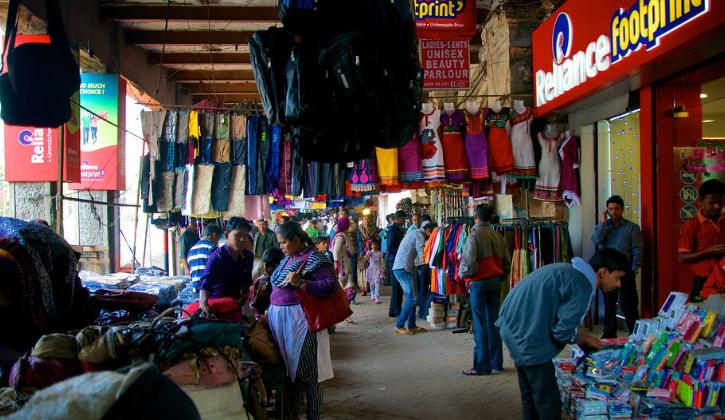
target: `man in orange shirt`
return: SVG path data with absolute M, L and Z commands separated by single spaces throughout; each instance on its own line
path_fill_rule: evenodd
M 725 201 L 725 183 L 714 179 L 703 183 L 699 190 L 699 196 L 702 206 L 696 217 L 687 220 L 683 226 L 679 242 L 678 253 L 678 262 L 691 264 L 691 270 L 695 277 L 690 297 L 690 301 L 701 301 L 711 294 L 725 291 L 725 271 L 722 267 L 725 254 L 725 218 L 722 213 L 723 206 Z

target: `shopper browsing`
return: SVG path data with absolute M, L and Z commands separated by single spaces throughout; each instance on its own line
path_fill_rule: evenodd
M 469 301 L 472 315 L 474 344 L 473 368 L 464 370 L 462 374 L 472 376 L 503 372 L 503 359 L 501 338 L 494 324 L 498 318 L 502 280 L 510 268 L 510 257 L 502 236 L 493 230 L 489 224 L 494 211 L 489 205 L 478 205 L 475 210 L 475 224 L 468 237 L 459 268 L 460 277 L 467 279 L 470 295 Z
M 621 280 L 630 268 L 628 257 L 613 249 L 605 248 L 598 251 L 588 262 L 578 257 L 572 259 L 572 263 L 550 264 L 528 275 L 509 292 L 503 304 L 496 324 L 516 366 L 523 407 L 523 419 L 559 419 L 561 415 L 561 401 L 552 360 L 569 344 L 577 343 L 585 347 L 596 349 L 601 347 L 601 341 L 596 337 L 578 334 L 577 328 L 581 323 L 598 288 L 606 292 L 615 291 L 621 284 Z
M 678 250 L 678 262 L 690 264 L 690 268 L 695 277 L 690 297 L 691 301 L 700 301 L 707 298 L 712 293 L 723 293 L 725 286 L 725 272 L 723 265 L 725 254 L 725 218 L 722 213 L 725 196 L 725 183 L 713 179 L 703 183 L 699 190 L 699 196 L 701 207 L 696 216 L 686 221 L 682 228 Z
M 393 224 L 388 227 L 387 232 L 387 242 L 386 265 L 388 268 L 388 277 L 392 287 L 389 310 L 389 317 L 397 318 L 401 312 L 403 296 L 403 291 L 393 272 L 393 268 L 399 248 L 405 234 L 404 226 L 406 215 L 404 211 L 398 210 L 393 217 Z
M 626 321 L 628 332 L 633 333 L 635 322 L 639 319 L 638 302 L 638 295 L 636 285 L 636 273 L 642 262 L 643 243 L 641 230 L 639 226 L 623 217 L 624 201 L 620 196 L 614 195 L 607 200 L 606 204 L 607 208 L 601 214 L 600 223 L 596 226 L 592 236 L 592 240 L 596 246 L 601 247 L 613 248 L 625 255 L 630 263 L 630 267 L 622 281 L 621 289 L 604 294 L 605 306 L 605 320 L 602 338 L 617 338 L 617 304 L 618 300 Z
M 222 230 L 217 224 L 208 224 L 204 229 L 204 237 L 198 241 L 195 245 L 191 247 L 187 256 L 187 260 L 190 272 L 191 283 L 197 293 L 199 290 L 200 282 L 202 277 L 205 272 L 205 268 L 210 254 L 218 247 L 218 242 L 222 235 Z

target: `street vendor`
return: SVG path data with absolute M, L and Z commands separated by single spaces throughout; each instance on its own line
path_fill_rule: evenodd
M 205 315 L 215 314 L 220 317 L 220 312 L 231 314 L 223 318 L 230 320 L 236 320 L 237 315 L 241 320 L 240 300 L 244 300 L 246 294 L 252 282 L 252 274 L 254 255 L 244 247 L 244 243 L 251 230 L 251 225 L 245 219 L 234 217 L 229 220 L 225 232 L 226 244 L 212 252 L 208 259 L 205 272 L 201 279 L 199 307 Z M 216 302 L 223 305 L 223 309 L 212 308 Z M 229 309 L 227 305 L 233 306 Z
M 533 272 L 516 285 L 507 296 L 500 311 L 500 316 L 495 325 L 499 327 L 501 336 L 509 351 L 516 367 L 523 408 L 523 418 L 528 419 L 557 419 L 561 417 L 561 401 L 552 361 L 564 348 L 566 344 L 578 344 L 593 349 L 601 348 L 601 342 L 597 337 L 578 334 L 577 328 L 585 316 L 597 288 L 609 293 L 620 287 L 622 278 L 630 267 L 627 257 L 618 251 L 610 248 L 602 248 L 588 262 L 578 257 L 572 259 L 572 263 L 551 264 Z

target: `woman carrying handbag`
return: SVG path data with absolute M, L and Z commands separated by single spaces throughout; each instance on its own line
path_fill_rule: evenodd
M 287 222 L 281 226 L 277 234 L 278 240 L 286 256 L 271 276 L 271 282 L 273 287 L 268 317 L 270 327 L 288 371 L 293 387 L 291 407 L 293 416 L 299 416 L 304 399 L 307 400 L 307 419 L 317 419 L 321 417 L 323 405 L 323 389 L 322 382 L 333 377 L 327 322 L 340 322 L 328 313 L 320 314 L 319 310 L 340 307 L 334 303 L 341 291 L 335 271 L 325 256 L 314 248 L 309 237 L 297 222 Z

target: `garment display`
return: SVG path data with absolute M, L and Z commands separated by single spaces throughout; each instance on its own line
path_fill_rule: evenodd
M 158 141 L 162 134 L 163 124 L 166 119 L 167 110 L 159 110 L 157 111 L 142 111 L 141 116 L 142 130 L 144 138 L 148 145 L 150 154 L 153 159 L 157 159 L 158 155 Z
M 232 174 L 232 166 L 230 162 L 214 162 L 214 172 L 212 182 L 212 187 L 211 191 L 212 195 L 211 206 L 213 211 L 222 212 L 226 211 L 228 203 L 229 197 Z
M 230 140 L 230 114 L 223 112 L 219 112 L 215 114 L 215 126 L 214 137 L 218 140 L 226 141 Z
M 485 134 L 485 123 L 486 109 L 481 109 L 476 114 L 472 114 L 466 111 L 465 116 L 466 129 L 464 145 L 470 169 L 470 177 L 474 180 L 481 180 L 490 178 L 488 163 L 488 156 L 489 150 L 488 141 Z
M 421 143 L 423 174 L 423 179 L 428 182 L 445 181 L 445 164 L 443 150 L 440 138 L 438 133 L 440 125 L 440 121 L 441 111 L 435 107 L 430 113 L 422 115 L 419 127 L 419 135 Z
M 398 162 L 398 148 L 384 149 L 376 147 L 375 150 L 377 161 L 377 169 L 380 185 L 393 186 L 398 185 L 399 181 Z
M 489 129 L 488 135 L 489 147 L 489 162 L 490 170 L 499 175 L 508 173 L 513 171 L 514 167 L 514 162 L 512 146 L 509 136 L 510 124 L 509 126 L 510 114 L 510 109 L 505 107 L 496 113 L 493 109 L 489 109 L 486 114 L 486 123 Z
M 399 148 L 398 156 L 399 160 L 400 182 L 407 183 L 423 180 L 423 169 L 420 140 L 417 136 L 413 136 L 406 144 Z
M 186 143 L 189 137 L 189 122 L 190 112 L 181 110 L 177 114 L 177 124 L 176 139 L 177 143 Z
M 277 186 L 280 174 L 280 150 L 283 134 L 284 127 L 280 125 L 276 124 L 271 126 L 270 147 L 269 154 L 265 173 L 266 177 L 266 193 L 270 194 L 273 193 Z
M 280 159 L 279 176 L 276 193 L 279 198 L 283 198 L 287 195 L 291 194 L 291 189 L 292 175 L 291 171 L 292 161 L 292 136 L 288 133 L 284 133 L 280 147 Z
M 316 162 L 306 162 L 304 166 L 304 198 L 312 198 L 316 197 L 319 193 L 319 169 L 320 163 Z
M 431 267 L 431 292 L 442 295 L 466 294 L 466 281 L 459 276 L 460 256 L 468 236 L 469 227 L 464 224 L 452 224 L 445 227 L 435 228 L 426 244 L 424 251 L 424 262 Z
M 214 169 L 214 165 L 197 165 L 194 172 L 194 181 L 192 193 L 192 199 L 191 212 L 198 215 L 208 213 L 211 209 L 211 193 Z
M 378 186 L 378 180 L 376 160 L 372 159 L 366 159 L 355 162 L 352 170 L 351 183 L 351 190 L 357 192 L 369 192 L 377 190 Z
M 579 150 L 579 139 L 567 131 L 559 149 L 559 156 L 561 159 L 561 172 L 560 189 L 562 192 L 562 197 L 567 206 L 571 208 L 576 205 L 580 205 L 579 170 L 580 163 Z
M 268 161 L 271 151 L 271 128 L 268 120 L 264 115 L 259 118 L 258 130 L 257 157 L 258 157 L 257 166 L 257 179 L 254 192 L 255 195 L 267 194 L 266 181 L 266 177 Z
M 450 114 L 444 111 L 441 115 L 441 143 L 443 147 L 446 177 L 449 181 L 456 182 L 467 180 L 470 176 L 469 165 L 463 142 L 463 132 L 465 124 L 465 118 L 463 110 L 455 110 Z
M 547 201 L 562 201 L 560 186 L 561 168 L 559 152 L 559 147 L 562 141 L 562 135 L 560 134 L 554 138 L 548 138 L 544 137 L 543 133 L 538 133 L 537 137 L 542 149 L 542 154 L 538 171 L 539 175 L 536 181 L 535 189 L 533 195 L 535 199 Z
M 522 179 L 532 179 L 536 178 L 536 165 L 532 139 L 530 131 L 530 126 L 533 119 L 533 110 L 526 107 L 522 113 L 515 113 L 511 120 L 511 143 L 513 148 L 514 158 L 514 169 L 511 174 L 517 178 Z
M 247 152 L 245 165 L 247 169 L 246 180 L 247 178 L 247 184 L 246 191 L 247 195 L 255 195 L 257 190 L 258 170 L 258 162 L 257 153 L 259 133 L 259 124 L 260 116 L 253 114 L 247 117 Z
M 238 217 L 245 214 L 245 185 L 246 169 L 244 166 L 236 165 L 232 167 L 232 174 L 227 207 L 224 217 L 227 220 L 232 217 Z

